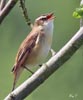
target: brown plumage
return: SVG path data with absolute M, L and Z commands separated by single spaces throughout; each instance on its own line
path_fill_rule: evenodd
M 14 90 L 16 83 L 20 75 L 24 68 L 28 68 L 30 66 L 34 66 L 38 64 L 40 64 L 41 60 L 41 58 L 46 57 L 50 49 L 52 41 L 52 34 L 51 34 L 53 29 L 52 28 L 53 26 L 51 25 L 49 29 L 49 24 L 44 26 L 44 22 L 48 23 L 48 21 L 53 20 L 52 17 L 53 17 L 54 19 L 53 14 L 47 14 L 49 15 L 45 15 L 36 19 L 34 25 L 33 29 L 32 30 L 26 38 L 22 43 L 20 46 L 20 47 L 16 56 L 15 63 L 13 68 L 12 71 L 14 74 L 14 78 L 13 89 L 11 90 Z M 53 23 L 52 21 L 51 24 Z
M 13 91 L 16 83 L 16 82 L 24 68 L 25 68 L 26 62 L 28 58 L 31 54 L 31 51 L 32 53 L 34 49 L 32 48 L 35 48 L 36 41 L 39 35 L 40 34 L 36 33 L 35 32 L 34 36 L 32 31 L 31 34 L 29 34 L 25 40 L 24 40 L 19 49 L 17 54 L 14 66 L 12 70 L 12 71 L 14 74 L 14 80 Z M 34 31 L 36 32 L 36 30 Z M 35 59 L 36 59 L 36 58 L 35 57 Z

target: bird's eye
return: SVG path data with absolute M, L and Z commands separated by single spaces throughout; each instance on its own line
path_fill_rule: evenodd
M 47 19 L 45 18 L 41 18 L 41 20 L 45 21 Z

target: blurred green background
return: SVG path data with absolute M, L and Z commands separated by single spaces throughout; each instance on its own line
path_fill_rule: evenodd
M 45 81 L 43 85 L 42 85 L 38 88 L 27 98 L 24 100 L 83 100 L 83 47 L 82 47 L 72 56 L 73 57 L 69 60 L 58 70 L 47 80 Z M 6 95 L 11 91 L 13 80 L 13 75 L 11 72 L 12 67 L 14 63 L 14 61 L 18 48 L 20 44 L 24 39 L 30 31 L 30 30 L 29 26 L 28 28 L 23 17 L 21 11 L 19 7 L 19 2 L 5 19 L 1 26 L 0 27 L 0 100 L 3 100 Z M 26 4 L 28 10 L 29 16 L 33 22 L 35 18 L 44 13 L 53 12 L 55 13 L 56 17 L 54 24 L 55 24 L 54 31 L 53 43 L 52 48 L 57 51 L 59 51 L 67 42 L 77 31 L 79 28 L 79 20 L 73 18 L 72 15 L 73 12 L 75 8 L 79 6 L 79 4 L 80 0 L 41 0 L 43 1 L 37 0 L 25 0 L 27 1 Z M 30 73 L 26 71 L 24 71 L 19 80 L 17 86 L 26 80 L 30 75 Z

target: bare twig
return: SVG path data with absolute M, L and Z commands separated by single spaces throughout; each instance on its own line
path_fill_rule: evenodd
M 1 0 L 0 3 L 0 11 L 3 9 L 6 3 L 6 0 Z
M 80 21 L 80 27 L 82 27 L 83 25 L 83 18 L 81 18 Z M 81 6 L 83 6 L 83 0 L 81 0 L 80 5 Z
M 9 0 L 5 6 L 0 12 L 0 24 L 1 24 L 3 20 L 9 13 L 13 7 L 14 7 L 18 0 Z
M 80 19 L 80 27 L 82 27 L 83 25 L 83 19 L 81 17 Z
M 28 26 L 31 26 L 29 27 L 33 28 L 33 24 L 31 22 L 30 18 L 29 18 L 27 10 L 25 6 L 25 0 L 20 0 L 20 6 L 22 10 L 23 14 L 23 15 Z
M 38 70 L 27 80 L 21 85 L 7 96 L 4 100 L 22 100 L 32 92 L 42 83 L 54 72 L 59 68 L 69 59 L 71 58 L 69 57 L 73 57 L 72 56 L 80 47 L 83 43 L 83 28 L 82 26 L 79 30 L 66 45 L 54 56 L 45 64 Z
M 52 47 L 50 51 L 52 56 L 53 56 L 57 53 L 52 49 Z

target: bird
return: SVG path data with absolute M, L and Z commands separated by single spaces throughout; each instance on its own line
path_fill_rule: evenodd
M 16 56 L 14 65 L 12 69 L 12 72 L 14 76 L 14 78 L 12 90 L 12 92 L 15 88 L 17 81 L 19 78 L 23 70 L 26 69 L 29 71 L 33 74 L 33 72 L 29 69 L 32 67 L 40 65 L 44 62 L 44 60 L 47 56 L 51 48 L 53 35 L 54 23 L 54 17 L 55 19 L 54 13 L 49 13 L 41 15 L 39 17 L 35 19 L 32 30 L 31 31 L 27 36 L 23 42 L 21 44 L 19 48 Z

